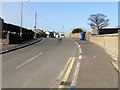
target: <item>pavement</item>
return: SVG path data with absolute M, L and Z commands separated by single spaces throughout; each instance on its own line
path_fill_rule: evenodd
M 37 39 L 33 39 L 21 42 L 17 44 L 12 44 L 6 45 L 2 45 L 2 48 L 0 48 L 0 54 L 2 54 L 13 51 L 19 49 L 23 48 L 30 45 L 34 44 L 42 40 L 44 38 L 35 38 Z
M 76 86 L 76 88 L 114 88 L 112 89 L 109 90 L 116 90 L 115 88 L 118 88 L 118 73 L 112 65 L 111 62 L 112 61 L 114 60 L 109 56 L 111 55 L 108 55 L 104 49 L 92 43 L 85 41 L 80 40 L 76 38 L 74 38 L 75 42 L 79 42 L 77 43 L 81 46 L 82 52 L 82 59 L 80 64 L 80 68 L 79 72 L 78 79 Z

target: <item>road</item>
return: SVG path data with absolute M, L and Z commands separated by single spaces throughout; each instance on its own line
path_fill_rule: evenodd
M 61 84 L 64 80 L 64 82 L 68 82 L 66 87 L 68 88 L 72 83 L 77 86 L 74 87 L 79 88 L 117 88 L 118 86 L 118 74 L 116 70 L 115 70 L 110 62 L 113 60 L 106 52 L 105 50 L 98 46 L 92 43 L 84 41 L 82 41 L 78 39 L 70 40 L 72 39 L 68 39 L 64 38 L 61 42 L 59 39 L 51 38 L 46 38 L 48 39 L 43 39 L 42 41 L 27 47 L 10 52 L 2 55 L 3 60 L 2 61 L 2 84 L 3 88 L 59 88 L 63 86 L 59 84 Z M 77 45 L 75 42 L 79 42 L 81 50 L 81 54 Z M 81 55 L 83 55 L 82 56 L 81 60 L 78 59 L 79 55 Z M 79 71 L 78 69 L 79 66 Z M 112 89 L 115 90 L 117 89 Z
M 61 41 L 57 39 L 52 38 L 48 38 L 44 40 L 42 40 L 42 41 L 30 46 L 14 51 L 7 53 L 2 55 L 2 87 L 5 88 L 51 88 L 56 82 L 56 80 L 60 73 L 63 69 L 68 61 L 71 57 L 78 57 L 78 50 L 77 46 L 72 40 L 68 39 L 64 39 Z

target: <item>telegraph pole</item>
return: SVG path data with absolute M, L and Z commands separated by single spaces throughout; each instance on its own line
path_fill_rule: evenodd
M 21 21 L 20 34 L 20 39 L 22 42 L 22 24 L 23 12 L 23 1 L 21 4 Z
M 35 24 L 34 28 L 35 32 L 35 37 L 33 38 L 36 38 L 36 29 L 37 17 L 37 12 L 35 12 Z
M 63 34 L 64 32 L 64 24 L 63 26 Z

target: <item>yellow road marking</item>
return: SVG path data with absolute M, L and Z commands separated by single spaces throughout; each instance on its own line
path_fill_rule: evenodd
M 76 58 L 72 58 L 72 60 L 68 68 L 62 81 L 65 82 L 66 82 L 69 76 L 73 66 L 75 59 Z M 65 88 L 63 87 L 65 86 L 61 85 L 57 88 Z
M 64 68 L 60 73 L 57 78 L 58 81 L 62 76 L 67 68 L 72 59 L 72 57 L 70 57 Z M 52 88 L 56 88 L 55 87 L 57 83 L 57 81 L 54 86 L 50 87 Z
M 73 58 L 70 64 L 64 77 L 62 81 L 65 81 L 63 82 L 67 81 L 69 75 L 73 66 L 75 59 L 76 58 Z
M 57 79 L 58 81 L 63 74 L 67 68 L 72 59 L 73 58 L 70 58 L 67 63 L 65 67 L 61 72 L 58 77 Z

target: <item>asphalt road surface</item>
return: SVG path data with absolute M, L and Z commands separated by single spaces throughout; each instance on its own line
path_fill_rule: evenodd
M 77 46 L 72 40 L 68 39 L 64 39 L 61 41 L 57 39 L 53 38 L 48 38 L 44 40 L 42 40 L 42 41 L 30 46 L 14 51 L 7 53 L 2 55 L 2 87 L 5 88 L 50 88 L 55 85 L 54 84 L 59 74 L 63 69 L 68 61 L 71 57 L 78 57 L 78 50 Z

